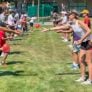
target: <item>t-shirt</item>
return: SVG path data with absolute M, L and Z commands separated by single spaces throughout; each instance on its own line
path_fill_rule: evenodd
M 19 14 L 17 12 L 14 17 L 17 22 L 19 19 Z
M 62 19 L 62 24 L 65 24 L 66 23 L 68 19 L 67 20 L 67 16 L 64 16 Z
M 87 15 L 84 19 L 84 23 L 90 28 L 91 28 L 91 22 L 89 17 Z
M 14 17 L 10 14 L 8 17 L 7 23 L 9 24 L 7 25 L 14 26 Z
M 6 38 L 5 31 L 4 33 L 3 29 L 0 28 L 0 49 L 6 42 L 7 41 L 4 39 L 2 38 Z
M 4 22 L 5 20 L 5 16 L 3 12 L 1 15 L 0 13 L 0 21 Z

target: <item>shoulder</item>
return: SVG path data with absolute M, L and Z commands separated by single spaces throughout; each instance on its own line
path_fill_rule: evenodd
M 77 20 L 79 25 L 84 25 L 84 22 L 80 20 Z

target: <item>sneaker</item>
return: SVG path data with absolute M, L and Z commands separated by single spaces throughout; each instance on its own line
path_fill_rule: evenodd
M 74 81 L 78 82 L 84 82 L 86 78 L 84 78 L 80 77 L 80 78 Z
M 73 47 L 71 44 L 67 46 L 70 48 L 74 48 Z
M 92 83 L 92 81 L 91 80 L 87 80 L 83 82 L 80 84 L 87 85 L 91 85 Z
M 64 39 L 63 42 L 68 42 L 68 40 L 66 39 Z
M 72 69 L 75 70 L 79 69 L 79 66 L 77 65 L 72 64 Z

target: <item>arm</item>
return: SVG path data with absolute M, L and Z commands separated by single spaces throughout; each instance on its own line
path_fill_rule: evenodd
M 14 38 L 12 37 L 4 37 L 1 39 L 6 40 L 10 40 Z
M 64 25 L 55 27 L 47 29 L 46 28 L 42 31 L 45 32 L 51 30 L 51 31 L 55 30 L 53 31 L 60 30 L 66 30 L 70 28 L 67 24 Z
M 20 34 L 20 32 L 15 30 L 11 30 L 10 28 L 6 27 L 2 27 L 0 26 L 1 29 L 3 29 L 3 31 L 10 33 Z
M 81 21 L 78 21 L 79 25 L 83 28 L 86 33 L 85 34 L 81 39 L 81 41 L 82 41 L 90 35 L 91 31 L 91 29 L 85 24 Z
M 60 33 L 72 33 L 73 31 L 71 27 L 70 29 L 64 30 L 58 30 L 55 32 Z

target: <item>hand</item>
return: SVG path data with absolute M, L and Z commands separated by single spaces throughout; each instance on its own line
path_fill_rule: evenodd
M 15 37 L 12 36 L 9 36 L 8 39 L 11 40 Z
M 90 40 L 89 43 L 90 46 L 92 46 L 92 40 Z
M 42 32 L 47 32 L 49 30 L 46 28 L 45 27 L 43 31 L 42 29 Z
M 22 31 L 20 30 L 15 30 L 15 34 L 20 35 L 22 34 Z
M 82 43 L 82 40 L 77 40 L 79 41 L 75 41 L 74 44 L 79 45 Z

